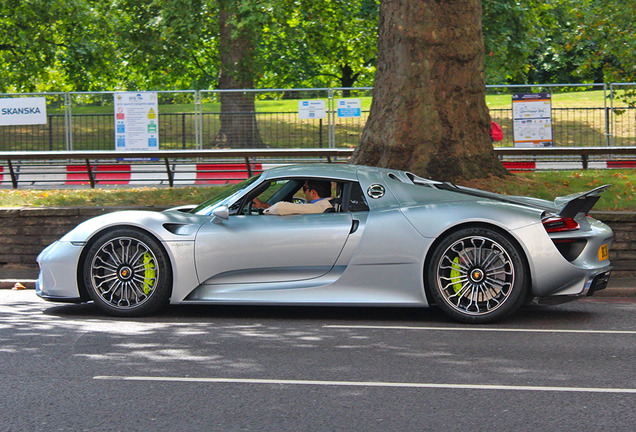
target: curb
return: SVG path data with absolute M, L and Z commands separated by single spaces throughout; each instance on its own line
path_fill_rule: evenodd
M 36 280 L 22 280 L 14 279 L 12 280 L 8 279 L 0 280 L 0 289 L 14 289 L 17 284 L 21 284 L 25 288 L 15 288 L 18 289 L 35 289 Z
M 620 278 L 610 279 L 608 286 L 606 289 L 597 292 L 591 297 L 598 298 L 636 298 L 636 277 L 632 278 Z M 36 280 L 12 280 L 7 279 L 3 280 L 0 280 L 0 289 L 35 289 Z M 16 288 L 16 284 L 20 284 L 25 288 Z

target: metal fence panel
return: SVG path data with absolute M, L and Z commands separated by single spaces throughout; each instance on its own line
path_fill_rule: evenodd
M 610 130 L 611 138 L 611 145 L 623 146 L 624 145 L 634 145 L 636 142 L 636 83 L 614 83 L 610 85 L 611 126 Z
M 367 120 L 373 95 L 372 88 L 322 88 L 318 89 L 212 90 L 158 91 L 159 105 L 159 147 L 164 150 L 267 148 L 348 148 L 357 146 Z M 621 83 L 608 86 L 601 84 L 505 85 L 487 86 L 487 99 L 492 119 L 502 126 L 505 138 L 495 146 L 513 147 L 512 94 L 527 92 L 552 92 L 553 146 L 628 146 L 636 143 L 636 125 L 634 101 L 636 97 L 636 83 Z M 114 92 L 72 92 L 65 93 L 0 94 L 0 97 L 21 97 L 44 96 L 47 100 L 47 125 L 0 126 L 0 151 L 111 150 L 115 148 Z M 325 102 L 324 118 L 299 118 L 299 101 Z M 359 116 L 339 116 L 337 105 L 342 101 L 357 102 L 361 102 Z M 577 100 L 581 106 L 573 107 L 568 95 L 585 90 L 585 98 Z
M 114 97 L 117 92 L 70 92 L 69 116 L 71 124 L 71 139 L 70 150 L 111 150 L 115 149 Z M 160 148 L 166 150 L 189 150 L 197 148 L 197 91 L 156 91 L 159 107 L 158 120 Z
M 333 90 L 332 110 L 333 140 L 335 147 L 357 147 L 368 118 L 373 95 L 373 88 L 368 88 L 337 88 Z M 359 100 L 361 105 L 359 114 L 354 112 L 350 113 L 350 117 L 340 115 L 339 108 L 341 103 L 345 103 L 351 101 Z
M 37 125 L 10 125 L 0 126 L 0 151 L 54 151 L 67 149 L 67 110 L 68 102 L 66 93 L 56 92 L 46 93 L 12 94 L 0 94 L 0 98 L 44 97 L 46 100 L 47 124 Z
M 267 90 L 213 90 L 200 92 L 201 110 L 201 144 L 203 149 L 224 148 L 329 148 L 328 117 L 322 118 L 299 119 L 299 101 L 308 100 L 323 100 L 328 107 L 329 89 L 269 89 Z
M 553 146 L 600 146 L 609 145 L 609 121 L 610 112 L 607 102 L 606 84 L 551 84 L 549 85 L 499 85 L 487 86 L 488 102 L 492 119 L 503 127 L 504 135 L 504 140 L 496 145 L 505 147 L 513 145 L 512 94 L 519 93 L 533 93 L 546 92 L 552 94 L 552 112 Z M 581 91 L 586 91 L 586 97 L 579 107 L 575 108 L 568 106 L 568 96 Z

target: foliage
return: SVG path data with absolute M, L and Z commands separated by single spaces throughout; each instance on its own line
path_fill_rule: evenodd
M 636 211 L 636 172 L 632 170 L 587 170 L 585 171 L 558 171 L 517 173 L 504 178 L 497 177 L 473 180 L 465 185 L 508 195 L 518 195 L 531 196 L 552 200 L 556 197 L 584 191 L 605 184 L 612 184 L 613 187 L 607 190 L 594 208 L 596 210 L 627 210 Z M 155 188 L 151 187 L 137 188 L 120 187 L 100 189 L 32 190 L 0 190 L 0 207 L 17 207 L 112 206 L 136 206 L 165 207 L 199 203 L 221 188 L 230 186 Z
M 541 44 L 543 35 L 543 29 L 547 23 L 543 19 L 550 16 L 551 7 L 549 3 L 542 0 L 530 0 L 522 2 L 512 2 L 508 0 L 482 0 L 483 12 L 482 24 L 486 58 L 485 56 L 486 83 L 524 83 L 529 69 L 528 58 Z
M 113 13 L 116 13 L 117 31 L 114 35 L 119 49 L 117 62 L 125 67 L 120 69 L 120 80 L 122 87 L 129 89 L 195 89 L 206 88 L 215 84 L 218 73 L 218 27 L 216 19 L 216 3 L 204 0 L 119 0 L 113 2 Z
M 220 68 L 219 14 L 230 6 L 236 11 L 231 23 L 239 33 L 247 29 L 252 33 L 252 50 L 249 61 L 255 87 L 281 87 L 369 86 L 374 82 L 379 0 L 5 0 L 0 5 L 0 64 L 4 71 L 0 78 L 0 92 L 54 91 L 203 89 L 218 87 Z M 631 0 L 482 0 L 486 79 L 487 83 L 628 82 L 636 80 L 636 20 L 636 3 Z
M 0 89 L 7 91 L 79 91 L 86 90 L 199 88 L 211 85 L 218 67 L 214 13 L 204 0 L 25 0 L 7 0 L 0 5 L 1 18 L 0 35 L 0 62 L 8 72 L 0 78 Z
M 261 47 L 261 54 L 268 67 L 266 72 L 260 81 L 263 87 L 348 87 L 372 85 L 375 67 L 377 27 L 379 0 L 334 0 L 326 1 L 304 0 L 285 0 L 278 7 L 280 11 L 276 20 L 263 29 L 263 37 Z
M 636 77 L 636 43 L 633 37 L 636 30 L 634 19 L 636 12 L 636 4 L 630 0 L 549 0 L 549 14 L 543 22 L 550 23 L 542 29 L 544 33 L 544 41 L 530 58 L 531 68 L 528 75 L 529 82 L 553 83 L 574 82 L 604 82 L 633 81 Z
M 6 91 L 73 90 L 80 88 L 90 89 L 111 84 L 103 72 L 113 69 L 108 59 L 115 48 L 106 36 L 112 31 L 106 10 L 101 7 L 103 2 L 88 0 L 5 0 L 0 5 L 0 62 L 4 71 L 0 78 L 0 88 Z

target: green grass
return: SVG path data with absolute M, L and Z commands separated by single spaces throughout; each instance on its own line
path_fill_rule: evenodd
M 195 187 L 161 188 L 145 187 L 139 188 L 113 187 L 111 188 L 89 189 L 39 190 L 0 190 L 0 207 L 103 207 L 116 206 L 120 207 L 135 206 L 165 207 L 200 203 L 204 201 L 214 192 L 219 192 L 218 187 Z
M 581 92 L 552 93 L 552 99 L 553 107 L 564 108 L 596 108 L 604 106 L 604 93 L 601 89 Z M 255 100 L 256 112 L 298 112 L 298 99 L 277 99 L 275 100 Z M 112 98 L 103 100 L 104 106 L 80 106 L 74 104 L 72 110 L 73 114 L 113 114 L 114 110 Z M 511 94 L 488 94 L 486 100 L 488 108 L 499 109 L 511 108 Z M 160 104 L 160 113 L 183 113 L 194 112 L 194 103 L 180 104 Z M 203 102 L 202 107 L 202 112 L 220 112 L 220 102 Z M 370 109 L 372 97 L 360 97 L 363 111 Z M 57 109 L 48 109 L 48 114 L 63 114 L 63 110 Z M 614 103 L 619 104 L 618 100 Z
M 508 195 L 519 195 L 532 196 L 552 200 L 556 197 L 584 191 L 605 184 L 614 185 L 602 195 L 594 210 L 619 210 L 636 211 L 636 196 L 635 192 L 636 174 L 635 170 L 588 170 L 586 171 L 567 171 L 541 172 L 514 174 L 506 178 L 490 178 L 471 181 L 467 186 L 478 188 Z M 155 188 L 135 188 L 117 187 L 105 189 L 32 190 L 0 190 L 0 207 L 23 207 L 128 206 L 142 206 L 161 207 L 200 203 L 213 193 L 219 192 L 219 186 L 205 187 Z
M 531 196 L 551 200 L 559 196 L 563 196 L 578 192 L 583 192 L 605 184 L 609 184 L 613 186 L 603 193 L 593 210 L 618 211 L 636 211 L 636 170 L 582 170 L 580 171 L 556 171 L 517 173 L 503 179 L 495 178 L 472 180 L 468 186 L 508 195 L 516 195 Z
M 601 90 L 592 90 L 594 91 L 557 93 L 552 93 L 551 99 L 553 108 L 595 108 L 604 107 L 604 92 Z M 492 109 L 510 109 L 512 104 L 511 94 L 505 94 L 501 95 L 486 95 L 486 102 L 487 106 Z M 607 107 L 611 106 L 608 100 Z M 548 87 L 546 91 L 551 91 Z M 521 90 L 526 91 L 526 89 L 519 89 Z

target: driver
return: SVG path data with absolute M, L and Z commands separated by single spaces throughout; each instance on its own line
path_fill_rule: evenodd
M 333 207 L 330 200 L 331 194 L 331 181 L 307 180 L 303 186 L 303 190 L 307 199 L 307 204 L 299 204 L 281 201 L 271 205 L 256 198 L 253 201 L 253 207 L 259 209 L 264 209 L 264 214 L 277 215 L 306 214 L 322 213 L 326 210 Z

